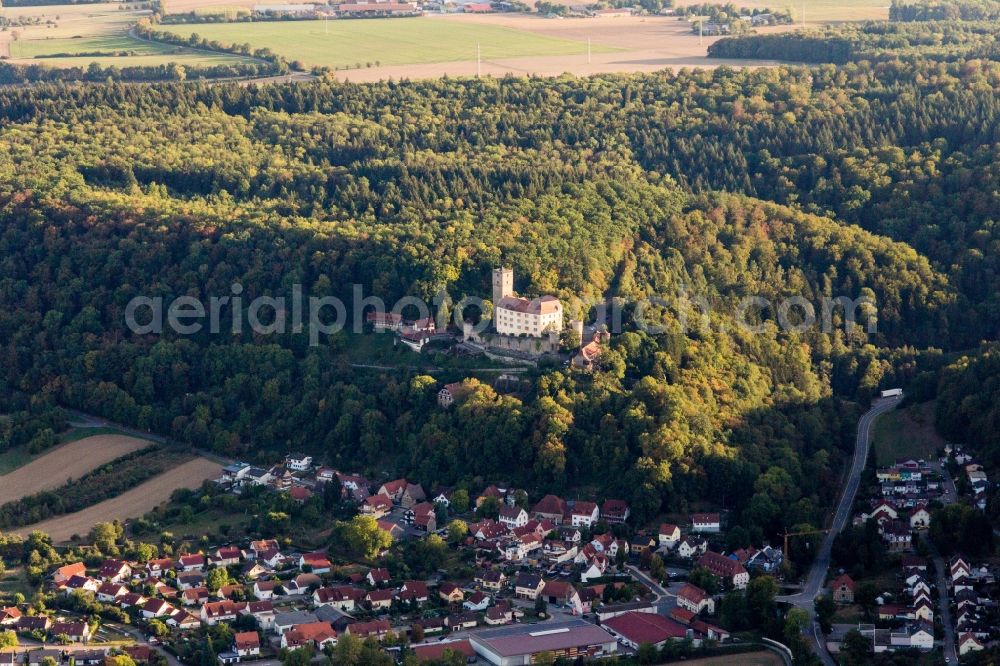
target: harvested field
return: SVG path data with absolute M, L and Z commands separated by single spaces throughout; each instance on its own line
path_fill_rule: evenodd
M 758 652 L 742 653 L 737 655 L 709 657 L 694 659 L 690 659 L 684 662 L 688 666 L 728 666 L 731 664 L 737 663 L 743 666 L 780 666 L 784 663 L 779 656 L 767 650 L 763 650 Z
M 179 488 L 196 488 L 205 480 L 217 477 L 221 473 L 222 465 L 204 458 L 196 458 L 180 465 L 116 497 L 87 508 L 81 511 L 20 528 L 14 532 L 24 535 L 38 529 L 50 535 L 55 542 L 68 541 L 74 534 L 85 535 L 96 523 L 140 517 L 161 503 L 167 501 L 173 491 Z
M 34 460 L 5 475 L 0 477 L 0 505 L 17 500 L 25 496 L 59 487 L 71 479 L 77 479 L 92 470 L 108 462 L 151 445 L 149 441 L 122 435 L 97 435 L 77 440 L 57 447 Z

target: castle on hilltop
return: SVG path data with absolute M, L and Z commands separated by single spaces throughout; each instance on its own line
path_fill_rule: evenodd
M 553 332 L 558 333 L 563 330 L 563 308 L 559 299 L 551 295 L 544 295 L 531 300 L 515 295 L 513 289 L 513 270 L 509 268 L 496 268 L 492 272 L 493 284 L 494 326 L 498 334 L 516 336 L 523 335 L 536 338 L 544 337 Z

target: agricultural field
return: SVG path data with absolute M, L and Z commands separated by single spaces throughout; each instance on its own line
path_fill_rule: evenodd
M 2 9 L 3 15 L 13 26 L 0 34 L 0 55 L 9 56 L 14 62 L 40 64 L 55 67 L 87 66 L 94 61 L 102 66 L 153 66 L 174 62 L 189 66 L 203 66 L 234 63 L 241 60 L 238 56 L 204 52 L 168 45 L 147 42 L 130 36 L 128 30 L 140 19 L 149 14 L 148 10 L 125 9 L 122 5 L 109 3 L 89 5 L 58 5 Z
M 31 460 L 14 470 L 0 477 L 0 505 L 43 491 L 59 487 L 71 479 L 79 478 L 91 470 L 120 457 L 149 446 L 149 441 L 122 435 L 95 435 L 61 445 Z
M 886 0 L 800 0 L 796 1 L 782 0 L 741 0 L 733 4 L 752 9 L 787 10 L 797 22 L 801 21 L 803 12 L 807 23 L 822 22 L 826 23 L 874 20 L 887 20 L 890 1 Z M 675 0 L 675 6 L 679 7 L 694 4 L 701 4 L 702 0 Z
M 470 20 L 451 20 L 433 17 L 418 17 L 387 20 L 348 20 L 271 22 L 231 24 L 166 25 L 161 28 L 185 37 L 195 32 L 202 37 L 226 44 L 249 43 L 255 47 L 267 47 L 291 61 L 300 61 L 307 66 L 327 66 L 337 68 L 352 68 L 369 65 L 403 65 L 468 60 L 476 60 L 477 45 L 484 60 L 509 58 L 577 55 L 586 54 L 586 42 L 547 35 L 511 27 Z M 621 49 L 596 43 L 592 48 L 593 53 L 610 53 Z
M 221 473 L 222 464 L 199 457 L 183 463 L 122 494 L 79 511 L 14 530 L 18 534 L 25 535 L 35 530 L 40 530 L 50 535 L 54 542 L 65 542 L 75 535 L 84 535 L 97 523 L 117 519 L 124 520 L 139 517 L 169 499 L 171 494 L 179 488 L 197 488 L 205 480 L 215 478 Z

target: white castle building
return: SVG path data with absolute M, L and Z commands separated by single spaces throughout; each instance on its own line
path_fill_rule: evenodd
M 494 325 L 498 334 L 515 336 L 524 335 L 538 338 L 563 329 L 563 311 L 561 303 L 557 297 L 550 295 L 545 295 L 531 300 L 516 296 L 513 290 L 513 270 L 506 268 L 493 269 L 493 287 Z

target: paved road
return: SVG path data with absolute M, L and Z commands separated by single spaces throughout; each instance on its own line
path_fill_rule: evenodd
M 812 644 L 813 650 L 826 666 L 833 666 L 834 662 L 827 651 L 814 616 L 814 602 L 822 590 L 830 564 L 832 546 L 835 538 L 845 527 L 850 516 L 870 448 L 871 428 L 878 416 L 894 409 L 901 402 L 901 397 L 876 400 L 869 411 L 862 415 L 858 425 L 854 455 L 851 468 L 845 480 L 844 487 L 829 530 L 825 536 L 801 591 L 793 595 L 778 596 L 776 600 L 789 603 L 809 613 L 811 630 L 808 637 Z
M 957 644 L 955 630 L 950 611 L 950 603 L 948 582 L 944 560 L 925 530 L 920 533 L 920 538 L 927 547 L 931 554 L 935 570 L 935 582 L 938 594 L 938 612 L 940 621 L 943 627 L 944 635 L 944 654 L 950 663 L 958 663 Z

